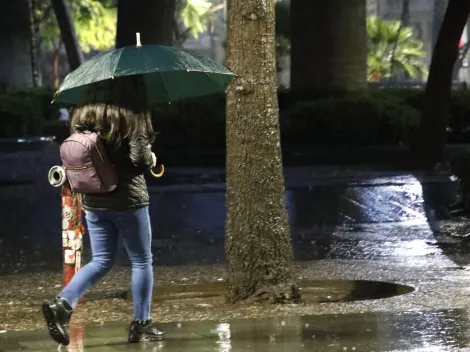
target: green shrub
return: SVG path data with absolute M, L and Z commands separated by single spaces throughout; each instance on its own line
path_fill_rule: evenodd
M 460 180 L 470 181 L 470 149 L 463 148 L 455 151 L 450 154 L 448 159 L 451 172 Z
M 449 108 L 448 123 L 449 130 L 448 135 L 448 143 L 470 143 L 470 91 L 461 89 L 459 90 L 454 90 L 453 89 Z M 407 105 L 421 111 L 423 107 L 424 91 L 419 89 L 395 88 L 387 88 L 382 90 L 378 89 L 374 90 L 378 95 L 399 97 Z
M 183 144 L 196 144 L 202 146 L 223 146 L 225 142 L 225 96 L 222 94 L 215 95 L 187 100 L 171 104 L 158 105 L 152 108 L 152 112 L 154 125 L 160 136 L 158 138 L 166 144 L 174 145 Z
M 398 99 L 403 102 L 403 103 L 416 109 L 421 111 L 424 94 L 424 89 L 406 88 L 371 88 L 368 93 L 371 97 L 385 98 L 392 97 Z
M 398 98 L 387 96 L 380 97 L 362 93 L 326 100 L 308 101 L 298 103 L 289 108 L 281 114 L 281 121 L 282 137 L 285 144 L 298 144 L 314 146 L 327 145 L 366 145 L 397 144 L 403 142 L 408 142 L 418 122 L 419 115 L 418 111 L 406 105 Z
M 287 89 L 279 89 L 278 94 L 283 145 L 287 147 L 303 146 L 308 147 L 343 145 L 392 145 L 400 143 L 409 143 L 417 124 L 423 103 L 424 91 L 419 89 L 389 88 L 372 88 L 368 90 L 350 93 L 340 92 L 294 92 Z M 156 105 L 152 109 L 155 128 L 160 134 L 157 140 L 163 145 L 212 147 L 223 148 L 225 144 L 225 94 L 215 95 L 168 104 Z M 0 92 L 0 137 L 24 137 L 42 134 L 44 121 L 58 118 L 58 106 L 50 104 L 53 91 L 48 88 L 13 90 Z M 470 143 L 470 90 L 453 91 L 449 114 L 448 143 Z
M 449 112 L 449 129 L 448 138 L 449 142 L 456 143 L 470 143 L 470 91 L 464 90 L 453 91 Z

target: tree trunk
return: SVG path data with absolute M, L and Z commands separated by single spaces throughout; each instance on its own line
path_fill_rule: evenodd
M 290 233 L 285 201 L 285 190 L 282 163 L 277 95 L 274 20 L 275 0 L 230 0 L 228 4 L 228 64 L 231 70 L 238 75 L 228 89 L 227 100 L 227 205 L 226 232 L 226 254 L 228 265 L 228 302 L 247 300 L 252 302 L 263 301 L 274 303 L 295 302 L 301 298 L 293 276 L 292 262 L 293 258 Z
M 61 33 L 63 41 L 67 54 L 70 69 L 74 70 L 80 66 L 83 62 L 83 57 L 77 38 L 73 21 L 68 7 L 64 0 L 52 0 L 52 3 L 57 20 Z
M 60 54 L 62 46 L 62 41 L 60 41 L 58 46 L 56 50 L 54 50 L 53 59 L 53 76 L 54 82 L 53 84 L 56 89 L 59 87 L 60 83 Z
M 292 37 L 291 44 L 291 86 L 292 90 L 336 91 L 343 91 L 363 88 L 367 88 L 367 43 L 366 20 L 366 0 L 337 0 L 319 1 L 291 0 Z
M 176 4 L 174 0 L 119 0 L 118 7 L 118 19 L 116 43 L 116 47 L 131 46 L 136 44 L 136 32 L 141 32 L 142 45 L 149 44 L 158 44 L 173 45 L 174 17 Z
M 0 86 L 5 87 L 19 87 L 32 85 L 31 58 L 30 51 L 31 45 L 30 16 L 28 0 L 16 0 L 2 3 L 0 14 Z
M 35 13 L 35 0 L 29 0 L 30 20 L 30 49 L 31 61 L 32 77 L 33 87 L 37 87 L 41 85 L 40 78 L 38 57 L 37 36 L 38 31 Z
M 432 42 L 432 50 L 434 50 L 445 13 L 446 11 L 447 4 L 448 0 L 433 0 L 433 7 L 432 30 L 432 38 L 431 36 Z
M 446 131 L 448 120 L 448 112 L 452 88 L 453 69 L 458 57 L 459 49 L 458 45 L 467 20 L 470 14 L 470 0 L 449 0 L 449 2 L 437 40 L 430 67 L 429 77 L 427 82 L 424 99 L 424 104 L 420 121 L 414 145 L 414 156 L 420 167 L 425 169 L 432 168 L 439 162 L 443 160 L 446 141 Z
M 403 0 L 402 6 L 402 10 L 401 19 L 403 26 L 408 27 L 410 26 L 410 0 Z

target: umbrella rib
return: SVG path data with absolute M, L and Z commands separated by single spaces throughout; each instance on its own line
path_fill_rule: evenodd
M 157 72 L 159 77 L 160 77 L 160 80 L 163 90 L 164 91 L 167 98 L 168 102 L 171 102 L 169 95 L 163 82 L 163 80 L 162 76 L 160 72 Z
M 225 87 L 224 87 L 218 82 L 211 77 L 206 71 L 201 71 L 207 76 L 214 82 L 219 86 L 223 88 L 224 91 L 225 89 Z
M 125 48 L 120 48 L 119 50 L 118 48 L 119 54 L 116 61 L 116 65 L 114 69 L 113 70 L 112 77 L 110 78 L 114 79 L 116 71 L 118 67 L 121 56 L 123 52 L 123 49 Z

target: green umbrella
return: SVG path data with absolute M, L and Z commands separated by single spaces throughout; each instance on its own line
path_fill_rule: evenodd
M 137 34 L 137 45 L 116 49 L 97 56 L 87 61 L 66 77 L 56 93 L 53 103 L 74 105 L 86 92 L 88 86 L 94 83 L 129 75 L 142 75 L 146 83 L 149 103 L 162 102 L 171 102 L 177 100 L 211 94 L 225 90 L 235 75 L 223 66 L 204 56 L 188 51 L 162 45 L 141 45 L 139 34 Z

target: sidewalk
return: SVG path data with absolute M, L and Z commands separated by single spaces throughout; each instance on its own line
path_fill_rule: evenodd
M 470 277 L 468 272 L 445 257 L 435 248 L 415 240 L 415 246 L 408 244 L 408 253 L 378 260 L 326 260 L 296 264 L 296 274 L 304 279 L 362 279 L 404 283 L 415 287 L 415 292 L 392 298 L 341 303 L 334 303 L 247 307 L 226 305 L 221 299 L 177 299 L 154 302 L 153 318 L 164 323 L 169 335 L 167 342 L 146 345 L 138 350 L 191 351 L 332 351 L 369 351 L 453 351 L 470 346 L 469 335 L 470 323 L 467 311 Z M 0 304 L 0 314 L 6 322 L 0 329 L 8 331 L 0 335 L 0 345 L 3 352 L 16 350 L 49 351 L 55 346 L 47 337 L 38 308 L 42 298 L 54 295 L 60 284 L 60 274 L 41 274 L 32 276 L 3 276 Z M 85 327 L 83 340 L 75 339 L 75 344 L 83 344 L 84 348 L 70 349 L 77 351 L 124 351 L 136 349 L 125 343 L 127 325 L 132 314 L 131 302 L 117 298 L 119 292 L 128 288 L 128 270 L 118 269 L 102 284 L 94 290 L 94 298 L 80 306 L 74 317 L 74 326 Z M 162 286 L 213 282 L 223 277 L 223 268 L 219 266 L 156 268 L 157 285 Z M 21 287 L 19 295 L 10 291 L 10 287 Z M 11 332 L 14 328 L 33 332 Z M 111 296 L 105 299 L 104 292 Z M 434 248 L 434 255 L 428 253 Z
M 75 336 L 71 351 L 219 351 L 229 352 L 268 351 L 470 351 L 470 315 L 467 310 L 470 291 L 470 242 L 456 236 L 470 232 L 470 222 L 464 219 L 452 220 L 444 216 L 443 208 L 454 200 L 455 186 L 446 175 L 345 168 L 300 168 L 286 170 L 287 198 L 296 261 L 295 272 L 299 280 L 343 280 L 355 289 L 367 290 L 367 281 L 393 283 L 412 287 L 412 292 L 378 300 L 382 292 L 373 289 L 369 298 L 350 295 L 348 299 L 335 301 L 340 292 L 328 281 L 322 282 L 322 304 L 308 299 L 299 305 L 261 306 L 227 305 L 219 294 L 204 296 L 202 291 L 220 287 L 225 281 L 223 245 L 224 207 L 225 196 L 222 170 L 181 170 L 164 185 L 151 184 L 152 212 L 156 291 L 154 297 L 153 319 L 163 323 L 168 333 L 168 341 L 142 346 L 130 346 L 125 343 L 127 325 L 132 315 L 132 303 L 126 299 L 129 287 L 130 269 L 122 260 L 105 281 L 92 290 L 74 316 Z M 1 259 L 9 253 L 13 264 L 20 258 L 24 262 L 17 268 L 6 267 L 0 287 L 0 351 L 49 351 L 57 347 L 47 337 L 39 310 L 42 300 L 54 296 L 61 287 L 60 258 L 60 240 L 54 247 L 59 218 L 52 210 L 58 208 L 58 197 L 38 192 L 25 204 L 17 186 L 0 190 L 0 196 L 8 202 L 2 224 L 13 234 L 0 242 Z M 187 290 L 197 284 L 202 298 L 165 294 L 166 290 Z M 29 244 L 33 252 L 14 253 L 1 250 L 12 249 Z M 32 223 L 42 224 L 32 233 L 25 233 Z M 30 267 L 35 260 L 45 260 L 46 266 Z M 22 212 L 32 213 L 28 223 L 21 220 Z M 26 239 L 18 238 L 18 234 L 28 235 Z

